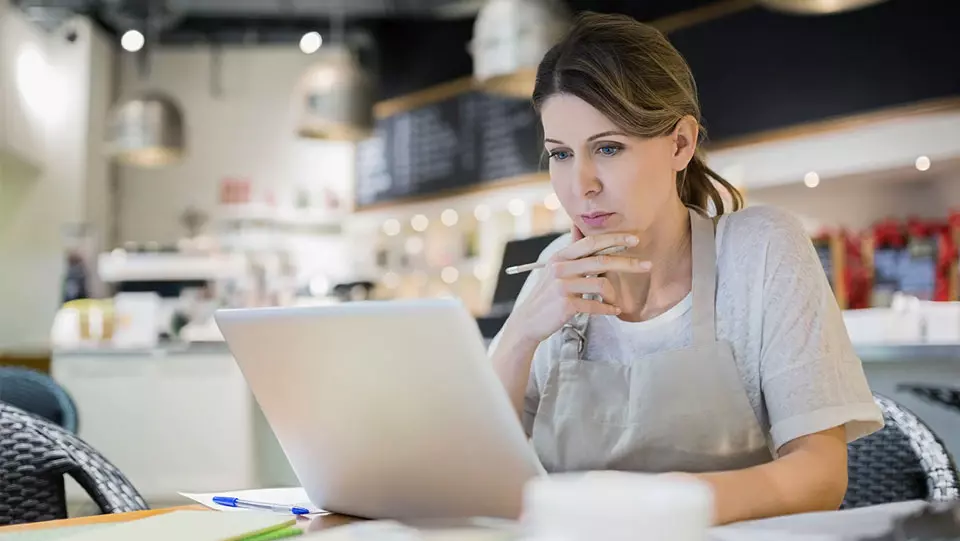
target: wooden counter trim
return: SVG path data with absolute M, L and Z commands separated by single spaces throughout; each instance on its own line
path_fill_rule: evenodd
M 81 517 L 6 526 L 0 528 L 0 534 L 12 533 L 22 531 L 29 531 L 97 524 L 108 524 L 125 522 L 164 514 L 175 511 L 184 510 L 209 510 L 205 507 L 197 504 L 192 505 L 162 508 L 123 513 L 97 515 Z
M 960 111 L 960 95 L 934 99 L 902 106 L 896 106 L 875 111 L 796 125 L 785 128 L 767 131 L 742 137 L 727 139 L 714 143 L 708 141 L 704 146 L 704 150 L 708 153 L 742 147 L 819 135 L 861 127 L 902 118 L 940 113 Z M 409 204 L 481 193 L 524 184 L 539 182 L 549 182 L 549 174 L 545 171 L 522 175 L 488 183 L 425 196 L 418 196 L 360 206 L 355 209 L 357 213 L 369 210 L 377 210 Z
M 202 505 L 196 504 L 192 505 L 180 506 L 124 513 L 89 516 L 0 527 L 0 534 L 33 531 L 99 524 L 116 524 L 184 510 L 207 511 L 213 511 Z M 336 514 L 321 514 L 298 521 L 297 525 L 301 527 L 305 534 L 341 526 L 362 520 L 358 518 Z
M 506 86 L 504 94 L 520 98 L 529 98 L 529 96 L 518 95 L 516 88 L 528 86 L 532 89 L 536 69 L 527 69 L 508 77 L 511 81 L 504 82 L 493 81 L 488 85 L 479 82 L 471 75 L 407 94 L 378 102 L 374 107 L 374 113 L 377 118 L 383 118 L 449 98 L 473 90 L 485 90 L 497 93 L 497 87 Z M 665 34 L 678 30 L 698 25 L 756 7 L 756 0 L 718 0 L 718 1 L 648 22 Z
M 388 117 L 399 113 L 417 108 L 468 92 L 476 88 L 475 80 L 472 76 L 457 79 L 438 85 L 430 87 L 408 94 L 379 102 L 374 107 L 374 113 L 377 119 Z
M 698 25 L 731 15 L 756 7 L 756 0 L 721 0 L 709 4 L 655 20 L 648 23 L 665 34 Z

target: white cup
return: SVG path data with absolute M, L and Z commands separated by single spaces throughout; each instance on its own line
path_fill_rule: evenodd
M 709 485 L 692 477 L 655 475 L 638 473 L 604 471 L 553 475 L 532 480 L 525 486 L 522 524 L 525 536 L 533 540 L 593 541 L 597 540 L 610 541 L 705 541 L 713 519 L 713 494 Z

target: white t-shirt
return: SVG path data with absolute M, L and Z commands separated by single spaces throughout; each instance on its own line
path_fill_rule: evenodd
M 860 362 L 850 342 L 842 316 L 813 245 L 798 220 L 783 210 L 757 205 L 719 218 L 716 236 L 718 278 L 716 308 L 718 339 L 730 341 L 748 399 L 775 449 L 796 438 L 845 424 L 848 442 L 883 428 L 883 416 L 873 400 Z M 585 359 L 609 362 L 635 363 L 654 353 L 691 346 L 691 294 L 657 318 L 642 322 L 625 322 L 613 316 L 592 316 L 588 326 Z M 540 396 L 551 366 L 558 362 L 561 340 L 559 331 L 540 344 L 534 356 L 525 402 L 524 427 L 530 435 Z M 543 261 L 572 242 L 569 234 L 556 239 L 540 256 Z M 536 280 L 540 279 L 540 271 L 534 271 L 528 278 L 516 302 L 522 303 Z M 498 336 L 491 345 L 491 354 L 499 342 Z M 697 400 L 679 394 L 677 400 Z

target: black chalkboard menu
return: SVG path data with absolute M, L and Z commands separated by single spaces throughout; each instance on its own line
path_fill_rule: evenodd
M 379 119 L 372 137 L 358 144 L 356 156 L 356 207 L 360 207 L 418 197 L 426 197 L 540 171 L 543 151 L 540 123 L 528 99 L 515 98 L 476 91 L 469 91 L 446 99 Z

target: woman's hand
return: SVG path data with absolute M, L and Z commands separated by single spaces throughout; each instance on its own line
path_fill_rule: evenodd
M 538 344 L 561 328 L 573 316 L 579 312 L 591 314 L 616 315 L 620 313 L 617 303 L 617 293 L 609 279 L 601 275 L 608 272 L 627 273 L 642 273 L 650 271 L 650 262 L 623 255 L 593 255 L 608 248 L 637 246 L 638 240 L 634 235 L 616 233 L 585 237 L 574 227 L 574 242 L 553 256 L 541 272 L 541 277 L 528 296 L 512 313 L 508 324 L 513 332 L 528 343 Z M 585 294 L 599 295 L 603 300 L 584 299 Z

